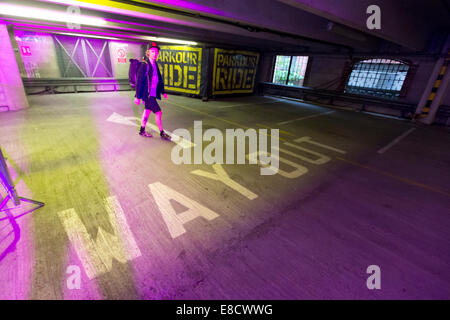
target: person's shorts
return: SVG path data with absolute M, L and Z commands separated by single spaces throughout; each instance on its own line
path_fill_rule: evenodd
M 146 109 L 150 110 L 155 113 L 162 110 L 161 109 L 160 106 L 159 106 L 155 97 L 149 97 L 145 102 L 145 109 Z

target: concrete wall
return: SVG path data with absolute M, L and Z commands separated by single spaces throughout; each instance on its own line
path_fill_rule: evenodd
M 55 43 L 51 34 L 38 33 L 15 30 L 13 36 L 13 46 L 15 50 L 17 65 L 20 71 L 21 78 L 61 78 L 64 70 L 60 70 L 57 57 Z M 109 41 L 109 50 L 113 74 L 114 78 L 121 79 L 128 78 L 129 64 L 129 59 L 140 59 L 142 55 L 142 49 L 143 43 L 126 42 L 118 41 Z M 114 90 L 114 86 L 110 85 L 100 85 L 96 87 L 92 86 L 78 87 L 78 91 Z M 60 86 L 57 92 L 74 92 L 73 86 L 64 87 Z M 27 93 L 32 93 L 41 92 L 44 88 L 35 87 L 27 89 Z M 129 84 L 121 88 L 117 84 L 116 90 L 129 90 Z
M 54 42 L 50 34 L 28 34 L 19 30 L 15 30 L 15 38 L 17 42 L 18 48 L 22 58 L 25 75 L 21 76 L 28 78 L 59 78 L 61 75 L 57 61 L 57 60 Z
M 313 88 L 334 90 L 338 88 L 344 69 L 347 59 L 340 57 L 330 57 L 317 56 L 313 57 L 310 57 L 307 70 L 307 74 L 304 85 Z
M 124 78 L 128 78 L 129 64 L 130 59 L 141 59 L 141 46 L 144 44 L 135 43 L 131 43 L 115 41 L 109 41 L 109 49 L 111 57 L 111 63 L 114 77 L 119 79 Z
M 261 82 L 271 82 L 272 80 L 271 76 L 272 76 L 273 63 L 274 63 L 276 55 L 272 54 L 261 54 L 260 56 L 260 60 L 259 69 L 257 74 L 258 76 L 256 80 L 256 83 Z
M 450 95 L 447 91 L 446 98 L 444 99 L 444 103 L 442 103 L 448 106 L 450 106 Z
M 339 87 L 341 78 L 348 59 L 345 57 L 313 56 L 309 60 L 304 86 L 313 88 L 335 90 Z M 399 101 L 417 104 L 419 101 L 426 86 L 434 66 L 435 60 L 431 58 L 417 58 L 413 59 L 409 59 L 412 63 L 417 66 L 416 71 L 408 86 L 408 89 L 405 97 L 399 98 Z M 270 76 L 273 66 L 272 55 L 263 55 L 262 65 L 261 63 L 260 81 L 271 81 Z M 450 103 L 450 98 L 446 97 L 446 104 Z
M 6 25 L 0 24 L 0 69 L 0 106 L 8 106 L 5 108 L 0 108 L 0 111 L 13 110 L 20 110 L 29 106 L 25 93 L 24 88 L 19 69 L 18 67 L 8 31 Z
M 15 30 L 15 37 L 23 63 L 23 68 L 24 72 L 23 77 L 32 78 L 58 78 L 62 76 L 62 72 L 59 68 L 57 61 L 55 44 L 51 34 L 37 34 L 27 33 L 23 31 Z M 142 44 L 138 43 L 130 43 L 118 41 L 109 41 L 109 48 L 114 78 L 128 78 L 129 62 L 130 59 L 141 59 L 141 48 Z M 120 56 L 121 52 L 125 52 L 125 56 Z
M 340 86 L 342 76 L 348 59 L 346 57 L 314 56 L 309 58 L 309 61 L 304 86 L 309 88 L 336 90 Z M 410 82 L 406 84 L 406 96 L 398 98 L 397 102 L 402 102 L 409 103 L 417 107 L 426 88 L 437 59 L 430 57 L 415 57 L 413 58 L 405 58 L 404 60 L 410 62 L 415 70 L 411 76 Z M 273 54 L 263 54 L 260 70 L 259 82 L 272 82 L 271 75 L 273 67 Z M 386 114 L 394 116 L 405 116 L 401 110 L 377 105 L 365 105 L 366 111 Z M 338 102 L 337 105 L 352 107 L 359 109 L 361 105 L 348 102 Z M 450 118 L 441 117 L 434 120 L 438 123 L 450 125 Z M 442 103 L 440 104 L 450 106 L 450 96 L 448 89 Z M 319 102 L 328 103 L 326 99 L 319 100 Z M 286 96 L 291 96 L 288 92 Z
M 408 89 L 406 93 L 406 97 L 400 99 L 400 101 L 411 103 L 418 104 L 427 85 L 436 62 L 434 59 L 428 58 L 416 58 L 411 60 L 412 64 L 417 66 L 416 72 L 412 79 L 411 83 L 409 84 Z

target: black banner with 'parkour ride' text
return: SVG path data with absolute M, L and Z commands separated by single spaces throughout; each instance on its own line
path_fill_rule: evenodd
M 253 93 L 255 85 L 255 81 L 258 63 L 259 61 L 259 53 L 255 52 L 228 50 L 215 48 L 214 54 L 214 58 L 212 86 L 212 95 L 242 93 Z
M 161 50 L 158 56 L 157 62 L 160 66 L 160 70 L 164 80 L 164 85 L 167 90 L 184 93 L 200 95 L 200 90 L 202 66 L 202 48 L 183 46 L 161 46 Z

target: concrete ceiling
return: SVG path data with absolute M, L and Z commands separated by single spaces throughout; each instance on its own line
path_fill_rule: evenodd
M 339 7 L 334 0 L 187 0 L 183 1 L 167 0 L 129 1 L 125 0 L 115 1 L 84 0 L 80 1 L 62 0 L 44 0 L 40 1 L 0 1 L 34 8 L 43 8 L 60 12 L 65 12 L 69 4 L 81 7 L 81 15 L 101 17 L 107 21 L 106 25 L 99 27 L 82 26 L 81 30 L 68 30 L 72 32 L 86 32 L 113 37 L 140 40 L 143 35 L 165 37 L 196 41 L 207 45 L 236 46 L 267 51 L 324 52 L 376 52 L 383 48 L 393 48 L 397 50 L 409 52 L 422 51 L 435 31 L 448 30 L 449 14 L 446 0 L 417 1 L 413 0 L 378 0 L 382 12 L 382 30 L 373 31 L 366 29 L 366 9 L 371 0 L 339 0 Z M 2 16 L 2 18 L 14 23 L 16 27 L 29 30 L 51 31 L 68 29 L 65 24 L 41 20 Z
M 367 17 L 366 10 L 370 5 L 375 4 L 374 0 L 339 0 L 339 5 L 333 0 L 322 0 L 318 1 L 308 0 L 276 0 L 278 1 L 348 27 L 392 42 L 413 50 L 418 51 L 425 49 L 426 44 L 433 32 L 450 28 L 450 16 L 448 0 L 377 0 L 376 4 L 380 7 L 382 20 L 381 30 L 368 30 L 366 23 Z

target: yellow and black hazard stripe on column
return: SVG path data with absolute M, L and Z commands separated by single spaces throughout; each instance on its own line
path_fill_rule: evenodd
M 449 50 L 445 61 L 442 67 L 435 83 L 433 87 L 430 95 L 423 109 L 421 114 L 421 118 L 423 118 L 427 116 L 430 110 L 430 108 L 437 93 L 439 89 L 441 83 L 450 65 L 450 50 Z

